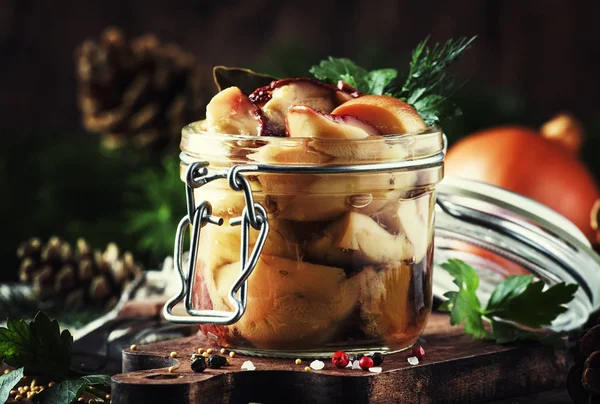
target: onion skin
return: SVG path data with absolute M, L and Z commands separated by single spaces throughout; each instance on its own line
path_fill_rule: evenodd
M 595 242 L 595 233 L 590 224 L 590 213 L 595 201 L 600 197 L 598 188 L 592 176 L 583 164 L 574 154 L 557 143 L 542 136 L 535 130 L 517 126 L 508 126 L 483 130 L 462 139 L 450 148 L 445 161 L 445 174 L 484 182 L 502 187 L 535 200 L 553 209 L 574 223 L 585 235 L 589 240 Z

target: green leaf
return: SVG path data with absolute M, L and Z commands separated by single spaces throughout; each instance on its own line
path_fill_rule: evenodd
M 309 71 L 314 76 L 319 80 L 333 84 L 337 84 L 338 81 L 341 80 L 363 92 L 367 93 L 369 89 L 368 74 L 367 70 L 357 65 L 349 59 L 343 58 L 337 58 L 329 57 L 329 58 L 320 62 L 319 65 L 312 66 Z
M 445 293 L 446 300 L 439 309 L 450 312 L 450 321 L 452 325 L 465 324 L 465 333 L 470 334 L 477 338 L 495 338 L 497 343 L 502 344 L 525 340 L 535 340 L 549 345 L 558 346 L 565 344 L 557 334 L 547 330 L 535 331 L 549 324 L 560 314 L 568 310 L 564 305 L 572 300 L 577 289 L 577 285 L 560 283 L 543 290 L 544 282 L 533 282 L 533 275 L 512 276 L 506 279 L 495 288 L 484 311 L 476 294 L 479 284 L 479 277 L 474 268 L 460 260 L 452 259 L 440 265 L 454 278 L 453 282 L 458 286 L 459 290 Z M 491 323 L 491 333 L 484 327 L 484 320 Z M 524 330 L 521 326 L 530 328 L 535 330 Z
M 21 368 L 16 369 L 7 374 L 3 374 L 0 378 L 0 403 L 4 403 L 8 400 L 10 391 L 16 386 L 23 376 L 24 370 L 21 366 Z
M 503 322 L 492 320 L 491 323 L 493 334 L 497 344 L 507 344 L 522 341 L 538 341 L 544 345 L 558 348 L 565 347 L 566 343 L 561 333 L 547 332 L 535 332 L 521 329 L 511 324 Z
M 465 322 L 465 332 L 472 335 L 476 338 L 483 338 L 488 336 L 488 333 L 484 326 L 481 310 L 481 303 L 476 295 L 476 291 L 479 285 L 479 279 L 475 269 L 459 260 L 453 259 L 442 264 L 441 267 L 449 273 L 454 278 L 454 282 L 459 288 L 458 292 L 452 291 L 445 294 L 448 299 L 443 308 L 450 311 L 451 325 L 459 325 Z
M 235 67 L 215 66 L 213 69 L 213 78 L 217 87 L 218 91 L 234 86 L 239 88 L 244 94 L 248 95 L 258 88 L 268 85 L 277 78 L 272 76 L 255 72 L 249 69 Z
M 429 38 L 419 43 L 413 51 L 408 73 L 403 81 L 398 77 L 386 86 L 384 93 L 403 100 L 414 106 L 424 120 L 430 123 L 435 123 L 441 119 L 460 115 L 461 111 L 454 103 L 449 101 L 449 97 L 453 95 L 458 87 L 453 79 L 447 76 L 446 69 L 460 57 L 470 46 L 476 37 L 467 38 L 463 37 L 456 40 L 450 39 L 441 46 L 438 42 L 432 47 L 427 46 Z
M 368 87 L 368 94 L 382 95 L 384 94 L 384 90 L 389 83 L 396 77 L 398 73 L 395 69 L 383 69 L 373 70 L 369 72 L 366 79 Z
M 9 319 L 6 328 L 0 328 L 0 358 L 9 365 L 15 367 L 25 367 L 33 373 L 45 373 L 59 380 L 66 377 L 70 366 L 71 354 L 73 339 L 70 333 L 66 330 L 60 333 L 58 322 L 54 319 L 50 319 L 46 314 L 39 312 L 29 324 L 21 320 Z
M 502 304 L 497 304 L 493 310 L 486 310 L 495 317 L 514 322 L 530 328 L 540 328 L 551 324 L 554 319 L 567 310 L 565 304 L 571 301 L 579 285 L 560 283 L 556 284 L 543 291 L 544 283 L 540 281 L 529 283 L 521 293 L 503 300 Z
M 451 259 L 441 265 L 442 268 L 455 278 L 454 282 L 459 288 L 469 290 L 467 291 L 473 292 L 479 287 L 479 278 L 474 268 L 460 260 L 456 259 Z
M 506 302 L 506 300 L 514 297 L 522 293 L 533 280 L 533 275 L 521 275 L 519 276 L 512 276 L 507 278 L 496 287 L 489 300 L 486 307 L 486 312 L 492 311 L 501 306 Z
M 457 294 L 454 300 L 451 313 L 451 325 L 459 325 L 465 322 L 465 333 L 470 334 L 479 339 L 487 336 L 488 334 L 484 326 L 481 311 L 481 306 L 479 300 L 474 293 L 470 293 L 469 291 L 464 290 Z
M 80 395 L 89 387 L 97 388 L 107 393 L 110 391 L 111 377 L 107 375 L 91 375 L 75 379 L 63 381 L 50 388 L 49 388 L 34 396 L 34 401 L 38 401 L 44 404 L 70 404 L 75 402 Z

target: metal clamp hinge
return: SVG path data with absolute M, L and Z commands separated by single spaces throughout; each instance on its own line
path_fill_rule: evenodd
M 207 162 L 197 162 L 190 165 L 186 173 L 186 186 L 187 214 L 181 220 L 177 228 L 174 252 L 174 261 L 182 283 L 182 287 L 179 294 L 168 301 L 163 308 L 163 315 L 167 320 L 175 323 L 212 324 L 228 325 L 237 322 L 245 312 L 247 304 L 247 297 L 248 279 L 257 264 L 268 234 L 269 228 L 266 210 L 261 204 L 254 202 L 251 186 L 246 178 L 234 167 L 224 173 L 209 174 Z M 199 258 L 199 245 L 201 230 L 207 224 L 221 226 L 224 222 L 222 218 L 212 216 L 212 207 L 208 201 L 202 201 L 196 208 L 194 190 L 215 180 L 227 178 L 231 189 L 243 192 L 246 204 L 241 216 L 230 220 L 229 225 L 234 226 L 241 225 L 240 258 L 240 272 L 238 277 L 231 287 L 228 295 L 228 299 L 234 309 L 230 311 L 214 310 L 197 310 L 192 305 L 194 281 L 203 282 L 203 274 L 196 274 Z M 186 274 L 183 269 L 183 247 L 188 226 L 192 226 L 188 268 Z M 249 240 L 250 226 L 260 232 L 251 253 Z M 173 308 L 182 301 L 188 316 L 173 315 Z

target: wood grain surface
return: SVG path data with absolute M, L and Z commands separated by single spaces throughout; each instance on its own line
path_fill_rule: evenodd
M 386 356 L 381 374 L 348 369 L 336 369 L 328 360 L 324 370 L 305 372 L 304 368 L 311 360 L 304 360 L 301 365 L 296 365 L 293 360 L 235 356 L 230 365 L 217 370 L 209 369 L 202 373 L 192 373 L 189 359 L 199 346 L 209 347 L 202 336 L 197 336 L 142 346 L 133 351 L 127 349 L 123 354 L 123 374 L 113 376 L 113 403 L 225 403 L 477 403 L 504 399 L 507 404 L 511 398 L 553 390 L 564 397 L 564 391 L 558 390 L 563 385 L 571 360 L 567 352 L 533 344 L 513 346 L 500 346 L 487 342 L 473 340 L 459 329 L 451 328 L 446 315 L 434 314 L 422 338 L 422 344 L 426 351 L 426 358 L 416 366 L 408 364 L 409 351 Z M 240 365 L 250 359 L 256 367 L 256 371 L 241 371 Z M 168 373 L 168 367 L 179 363 L 180 367 L 172 373 Z M 178 358 L 169 358 L 170 351 L 178 351 Z

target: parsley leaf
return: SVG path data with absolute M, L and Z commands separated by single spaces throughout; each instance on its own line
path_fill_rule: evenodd
M 515 293 L 505 299 L 499 304 L 488 306 L 485 313 L 488 316 L 492 316 L 506 320 L 515 322 L 530 328 L 540 328 L 547 325 L 550 325 L 552 321 L 567 310 L 565 304 L 571 301 L 579 285 L 560 283 L 553 285 L 544 291 L 544 283 L 540 281 L 527 284 L 526 288 L 519 293 Z
M 6 328 L 0 328 L 0 360 L 13 367 L 25 367 L 33 373 L 46 373 L 57 379 L 62 379 L 66 378 L 70 364 L 73 339 L 71 334 L 65 329 L 61 334 L 57 320 L 49 318 L 46 314 L 39 312 L 29 324 L 22 320 L 9 319 Z
M 457 87 L 453 79 L 447 76 L 446 70 L 472 43 L 476 37 L 467 38 L 463 37 L 456 40 L 449 40 L 441 45 L 437 43 L 431 47 L 427 47 L 429 38 L 421 42 L 412 53 L 408 74 L 402 78 L 398 74 L 398 70 L 389 68 L 369 71 L 357 65 L 351 59 L 330 57 L 309 69 L 310 73 L 319 80 L 333 84 L 341 80 L 354 87 L 364 94 L 387 95 L 400 99 L 414 106 L 417 111 L 426 122 L 434 123 L 443 118 L 449 118 L 460 115 L 461 111 L 450 99 Z
M 387 68 L 383 69 L 373 70 L 369 72 L 366 78 L 368 89 L 367 93 L 377 95 L 383 95 L 386 87 L 391 81 L 397 77 L 398 72 L 394 69 Z
M 448 292 L 444 295 L 448 298 L 446 308 L 451 310 L 451 325 L 459 325 L 465 322 L 465 332 L 473 335 L 477 338 L 482 338 L 488 336 L 482 320 L 481 309 L 481 305 L 479 300 L 475 293 L 479 284 L 479 279 L 474 269 L 460 260 L 452 259 L 441 266 L 454 277 L 454 282 L 459 288 L 459 292 Z
M 111 377 L 106 375 L 90 375 L 75 379 L 67 380 L 57 384 L 50 388 L 44 390 L 40 393 L 34 396 L 34 401 L 39 401 L 45 404 L 70 404 L 75 402 L 80 395 L 89 387 L 95 387 L 105 392 L 105 394 L 110 392 Z
M 341 80 L 363 92 L 368 92 L 369 86 L 367 78 L 369 74 L 367 70 L 357 65 L 349 59 L 345 58 L 337 58 L 329 57 L 329 58 L 320 62 L 319 65 L 312 66 L 309 71 L 314 76 L 318 79 L 333 84 L 337 84 L 338 81 Z
M 24 368 L 20 368 L 14 370 L 7 374 L 0 376 L 0 403 L 4 403 L 8 400 L 10 391 L 16 386 L 23 376 Z
M 547 332 L 540 332 L 542 327 L 549 325 L 561 314 L 567 310 L 565 305 L 573 299 L 579 285 L 560 283 L 553 285 L 544 290 L 544 283 L 540 281 L 535 281 L 532 275 L 511 276 L 507 278 L 496 287 L 484 309 L 476 295 L 479 284 L 479 278 L 474 268 L 459 260 L 454 259 L 442 264 L 442 268 L 454 277 L 454 282 L 460 290 L 448 292 L 444 295 L 448 300 L 441 305 L 439 309 L 450 312 L 450 321 L 452 325 L 465 324 L 465 333 L 470 334 L 477 338 L 494 338 L 496 342 L 501 344 L 524 340 L 538 340 L 548 344 L 557 342 L 556 334 Z M 491 326 L 491 332 L 487 331 L 483 321 L 489 322 Z M 533 330 L 526 330 L 520 327 L 527 327 Z

